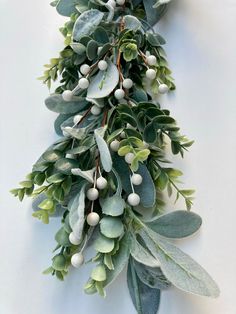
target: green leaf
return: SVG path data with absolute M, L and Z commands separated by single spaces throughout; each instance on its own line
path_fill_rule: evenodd
M 104 13 L 103 13 L 96 9 L 92 9 L 82 13 L 78 18 L 75 23 L 72 34 L 73 40 L 78 41 L 80 40 L 82 36 L 84 36 L 92 34 L 96 28 L 100 23 L 103 19 Z
M 56 173 L 51 176 L 47 178 L 47 182 L 50 183 L 56 183 L 54 184 L 60 183 L 65 179 L 65 175 L 61 173 Z
M 110 216 L 119 216 L 123 214 L 125 206 L 125 202 L 120 195 L 114 195 L 112 196 L 107 198 L 102 200 L 102 198 L 100 201 L 103 213 Z
M 127 29 L 131 30 L 136 31 L 142 28 L 142 25 L 140 21 L 134 16 L 130 15 L 126 15 L 125 17 L 124 15 L 124 25 L 125 29 Z
M 72 174 L 75 175 L 79 176 L 83 178 L 89 182 L 92 183 L 94 183 L 94 173 L 96 169 L 97 168 L 95 168 L 88 170 L 84 171 L 79 168 L 75 168 L 71 170 Z
M 106 270 L 104 266 L 104 265 L 99 264 L 101 265 L 96 266 L 96 268 L 92 270 L 91 277 L 93 280 L 101 282 L 106 280 Z
M 50 150 L 48 150 L 44 153 L 43 153 L 42 157 L 45 161 L 54 163 L 55 162 L 60 159 L 63 155 L 60 151 L 52 150 L 48 149 Z
M 178 288 L 187 292 L 199 295 L 211 297 L 218 297 L 220 292 L 217 285 L 206 271 L 190 257 L 175 246 L 167 241 L 156 233 L 149 229 L 144 230 L 146 231 L 142 230 L 139 233 L 145 242 L 148 248 L 156 258 L 160 261 L 161 265 L 161 269 L 163 273 L 170 282 Z
M 76 12 L 76 11 L 75 7 L 79 0 L 59 0 L 58 4 L 57 4 L 56 8 L 59 14 L 63 15 L 64 16 L 71 16 L 72 13 Z
M 119 242 L 119 248 L 118 252 L 114 255 L 112 257 L 114 268 L 114 270 L 107 270 L 107 278 L 104 284 L 104 286 L 106 286 L 112 283 L 118 276 L 122 271 L 126 265 L 128 261 L 130 254 L 130 237 L 129 233 L 125 233 L 125 234 Z
M 23 181 L 19 183 L 23 188 L 31 188 L 33 186 L 33 182 L 31 181 Z
M 87 46 L 86 52 L 87 54 L 87 56 L 90 61 L 94 60 L 97 56 L 98 44 L 95 40 L 90 40 Z
M 99 233 L 99 234 L 96 239 L 94 243 L 94 247 L 96 251 L 103 253 L 110 253 L 114 248 L 114 240 L 106 237 Z
M 63 100 L 62 96 L 59 94 L 54 94 L 50 96 L 45 100 L 45 104 L 48 109 L 54 112 L 62 114 L 71 114 L 76 113 L 84 109 L 87 104 L 87 101 L 84 100 L 84 98 L 77 97 L 75 101 L 71 101 L 67 102 Z
M 45 200 L 41 202 L 38 206 L 40 209 L 48 210 L 49 211 L 53 209 L 54 207 L 54 203 L 53 201 L 49 199 L 45 199 Z
M 60 271 L 64 270 L 66 266 L 66 257 L 65 259 L 64 255 L 60 254 L 58 255 L 56 255 L 53 259 L 53 261 L 52 266 L 55 270 Z
M 156 3 L 158 1 L 154 0 L 144 0 L 143 3 L 145 8 L 147 20 L 149 24 L 153 26 L 154 25 L 160 20 L 165 13 L 167 8 L 166 5 L 161 5 L 159 8 L 155 9 L 153 7 Z
M 116 238 L 120 237 L 123 233 L 124 231 L 124 227 L 122 222 L 119 218 L 109 217 L 105 217 L 101 219 L 100 223 L 100 227 L 101 233 L 105 236 L 109 238 Z
M 133 303 L 136 309 L 138 314 L 156 314 L 158 310 L 160 302 L 160 290 L 151 288 L 143 283 L 139 278 L 134 267 L 132 259 L 130 259 L 128 267 L 127 276 L 127 281 L 130 294 Z
M 163 215 L 159 217 L 155 220 L 147 224 L 152 230 L 165 237 L 170 238 L 183 238 L 191 235 L 198 231 L 202 224 L 202 220 L 200 216 L 192 212 L 184 211 L 174 211 L 174 212 Z
M 69 220 L 70 226 L 73 231 L 74 234 L 79 240 L 83 238 L 82 237 L 85 219 L 84 217 L 85 203 L 85 192 L 86 184 L 84 184 L 81 188 L 77 195 L 70 201 L 68 205 L 69 215 Z
M 78 128 L 74 127 L 70 127 L 69 126 L 62 128 L 67 134 L 76 139 L 80 139 L 78 140 L 84 139 L 86 135 L 87 127 L 82 128 L 76 127 Z
M 139 263 L 135 261 L 133 261 L 135 269 L 136 272 L 139 278 L 143 283 L 151 288 L 158 289 L 162 289 L 160 290 L 166 289 L 170 287 L 170 283 L 163 274 L 159 266 L 155 268 L 146 266 Z
M 67 246 L 71 246 L 71 244 L 69 240 L 69 235 L 65 230 L 63 227 L 56 233 L 55 238 L 55 239 L 59 245 L 67 247 Z
M 103 168 L 106 172 L 110 172 L 112 169 L 112 159 L 110 153 L 110 151 L 106 142 L 103 138 L 106 128 L 103 127 L 95 130 L 94 131 L 95 137 L 100 155 L 100 157 Z
M 87 91 L 87 97 L 96 99 L 99 98 L 104 98 L 108 96 L 114 90 L 117 85 L 119 81 L 119 73 L 117 68 L 115 64 L 112 63 L 110 59 L 106 58 L 107 64 L 108 62 L 108 67 L 106 71 L 99 71 L 96 76 L 94 76 L 91 80 L 89 87 Z

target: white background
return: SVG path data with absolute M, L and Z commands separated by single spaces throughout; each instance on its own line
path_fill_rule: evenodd
M 212 300 L 188 295 L 173 288 L 163 294 L 159 314 L 235 314 L 236 276 L 236 211 L 235 204 L 236 186 L 235 182 L 236 166 L 236 90 L 235 86 L 236 60 L 236 0 L 174 0 L 167 15 L 159 27 L 159 31 L 167 40 L 166 48 L 178 89 L 171 97 L 163 99 L 164 105 L 170 108 L 185 133 L 197 141 L 184 161 L 178 160 L 177 164 L 185 171 L 185 181 L 188 187 L 196 187 L 197 193 L 194 209 L 203 217 L 204 223 L 201 232 L 193 238 L 180 243 L 180 247 L 190 254 L 208 270 L 217 281 L 221 289 L 220 299 Z M 93 314 L 135 314 L 129 297 L 124 274 L 108 289 L 106 301 L 97 296 L 87 296 L 83 294 L 82 287 L 87 278 L 88 272 L 86 268 L 71 273 L 64 283 L 58 282 L 53 278 L 41 275 L 41 271 L 50 264 L 51 251 L 55 245 L 53 238 L 59 224 L 55 220 L 47 227 L 31 217 L 30 201 L 26 201 L 22 204 L 8 194 L 8 190 L 15 186 L 31 170 L 31 166 L 44 149 L 54 140 L 53 124 L 54 114 L 46 110 L 43 102 L 48 92 L 36 78 L 41 75 L 43 65 L 51 57 L 56 57 L 58 50 L 63 47 L 62 38 L 57 30 L 64 20 L 48 4 L 48 0 L 34 1 L 0 0 L 0 57 L 1 62 L 0 83 L 1 155 L 0 190 L 1 196 L 0 243 L 0 314 L 7 314 Z

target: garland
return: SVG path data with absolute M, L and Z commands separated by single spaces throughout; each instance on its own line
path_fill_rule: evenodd
M 220 294 L 216 284 L 203 268 L 169 241 L 171 239 L 184 238 L 193 234 L 200 228 L 202 221 L 198 215 L 190 211 L 193 199 L 193 190 L 181 189 L 178 182 L 183 172 L 171 167 L 166 155 L 165 148 L 170 146 L 173 155 L 182 155 L 194 143 L 181 134 L 175 120 L 170 114 L 169 110 L 163 109 L 157 101 L 159 95 L 174 90 L 175 86 L 168 67 L 163 47 L 165 40 L 153 30 L 152 26 L 162 17 L 170 0 L 110 0 L 106 3 L 101 0 L 57 0 L 52 3 L 60 14 L 70 18 L 60 30 L 65 38 L 65 47 L 60 53 L 59 57 L 51 59 L 41 79 L 50 89 L 51 83 L 59 79 L 60 83 L 53 94 L 47 98 L 45 102 L 48 109 L 59 114 L 55 121 L 55 129 L 60 138 L 45 151 L 33 167 L 32 171 L 17 189 L 11 191 L 22 201 L 25 195 L 33 197 L 34 216 L 48 225 L 50 217 L 60 216 L 62 225 L 55 237 L 57 244 L 51 266 L 43 272 L 51 274 L 61 280 L 66 276 L 71 265 L 77 268 L 84 263 L 84 250 L 91 245 L 95 250 L 94 256 L 89 262 L 96 263 L 84 288 L 87 294 L 98 293 L 105 297 L 105 289 L 121 272 L 128 263 L 127 278 L 130 295 L 138 313 L 156 314 L 160 300 L 160 291 L 172 285 L 187 292 L 203 296 L 216 297 Z M 181 197 L 185 202 L 187 210 L 178 210 L 164 214 L 164 199 L 175 195 L 176 201 Z

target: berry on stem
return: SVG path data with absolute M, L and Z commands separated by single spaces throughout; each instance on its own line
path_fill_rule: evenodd
M 125 89 L 129 89 L 132 88 L 133 84 L 133 81 L 131 79 L 127 78 L 126 80 L 125 78 L 122 84 Z
M 78 83 L 78 86 L 82 89 L 87 89 L 89 86 L 89 82 L 87 78 L 81 78 Z
M 125 93 L 123 89 L 117 89 L 114 94 L 115 98 L 118 100 L 120 100 L 124 98 L 125 97 Z
M 93 226 L 93 227 L 97 225 L 98 224 L 100 220 L 100 216 L 96 213 L 94 212 L 92 212 L 88 214 L 87 218 L 86 222 L 87 220 L 88 225 Z
M 158 88 L 159 93 L 164 94 L 168 92 L 169 90 L 168 86 L 165 84 L 160 84 Z
M 78 268 L 83 265 L 84 261 L 84 257 L 82 253 L 77 253 L 73 255 L 72 254 L 71 261 L 72 266 L 75 266 L 73 267 Z
M 131 178 L 131 181 L 133 185 L 140 185 L 142 184 L 143 178 L 140 174 L 136 174 L 134 173 Z
M 81 74 L 85 75 L 86 76 L 90 71 L 90 66 L 87 64 L 83 64 L 82 66 L 81 64 L 80 70 Z
M 97 180 L 96 183 L 96 187 L 100 190 L 102 190 L 106 188 L 108 183 L 106 179 L 104 177 L 100 176 Z
M 120 142 L 117 140 L 115 140 L 111 142 L 110 147 L 112 151 L 117 152 L 119 150 Z
M 87 198 L 92 201 L 97 200 L 99 196 L 99 193 L 97 189 L 95 188 L 90 188 L 89 190 L 88 188 L 87 194 Z
M 146 58 L 148 65 L 152 66 L 156 65 L 157 61 L 156 57 L 153 55 L 151 55 Z
M 73 232 L 71 232 L 69 236 L 69 240 L 71 243 L 71 244 L 75 245 L 79 245 L 81 242 L 81 240 L 77 238 Z
M 100 114 L 101 112 L 101 108 L 95 105 L 93 107 L 92 105 L 91 112 L 94 116 L 95 114 L 95 116 Z
M 151 80 L 154 80 L 156 76 L 156 71 L 153 69 L 148 69 L 146 72 L 146 77 Z
M 131 193 L 130 195 L 129 193 L 128 199 L 128 203 L 132 206 L 136 206 L 140 204 L 140 199 L 139 195 L 135 193 Z
M 64 101 L 68 101 L 68 102 L 72 100 L 73 94 L 74 93 L 70 90 L 66 90 L 62 93 L 62 97 Z
M 107 69 L 108 65 L 106 61 L 105 60 L 101 60 L 100 62 L 99 60 L 98 66 L 99 70 L 104 71 Z
M 128 153 L 125 155 L 125 159 L 126 163 L 131 164 L 135 156 L 133 153 Z

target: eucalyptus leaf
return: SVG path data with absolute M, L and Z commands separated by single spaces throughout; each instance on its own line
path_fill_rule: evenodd
M 99 71 L 91 80 L 89 87 L 87 91 L 87 97 L 96 99 L 99 98 L 103 98 L 107 96 L 114 90 L 117 85 L 119 81 L 119 73 L 117 68 L 115 64 L 112 63 L 110 59 L 107 58 L 106 60 L 108 64 L 107 70 L 105 71 Z
M 136 31 L 140 29 L 141 29 L 142 25 L 140 21 L 134 16 L 130 15 L 126 15 L 125 17 L 124 15 L 124 21 L 125 29 L 130 29 L 128 30 Z
M 116 217 L 105 217 L 101 219 L 100 223 L 100 227 L 101 233 L 105 236 L 109 238 L 116 238 L 120 237 L 123 233 L 124 231 L 124 227 L 122 222 L 121 219 L 120 219 Z
M 165 237 L 170 238 L 183 238 L 191 235 L 198 231 L 202 224 L 202 220 L 200 216 L 192 212 L 186 211 L 174 211 L 174 212 L 163 215 L 159 217 L 155 220 L 147 224 L 152 230 Z
M 55 163 L 55 168 L 59 171 L 64 174 L 71 174 L 71 170 L 76 167 L 78 166 L 78 161 L 77 161 L 73 159 L 65 158 L 63 158 L 59 160 Z
M 79 0 L 59 0 L 58 4 L 57 4 L 56 8 L 59 14 L 64 15 L 62 16 L 67 16 L 69 17 L 72 13 L 76 12 L 75 6 L 78 4 Z
M 113 195 L 113 196 L 102 199 L 100 201 L 103 213 L 110 216 L 119 216 L 123 214 L 125 206 L 126 205 L 125 202 L 121 196 L 117 195 Z
M 82 110 L 87 105 L 87 101 L 84 100 L 84 98 L 80 97 L 75 101 L 71 101 L 67 102 L 63 100 L 62 96 L 59 94 L 54 94 L 50 96 L 45 100 L 45 104 L 50 111 L 51 109 L 51 111 L 63 114 L 72 114 Z
M 127 281 L 130 294 L 133 303 L 136 309 L 138 314 L 157 314 L 158 308 L 159 310 L 160 298 L 160 290 L 151 288 L 143 283 L 139 278 L 134 267 L 132 259 L 130 259 L 128 267 L 127 276 Z
M 110 238 L 108 238 L 99 233 L 99 234 L 94 242 L 94 247 L 98 252 L 105 253 L 110 253 L 114 248 L 114 240 Z
M 187 292 L 198 295 L 212 297 L 218 297 L 220 292 L 217 285 L 206 271 L 190 257 L 175 246 L 167 241 L 156 233 L 150 229 L 140 230 L 139 233 L 150 251 L 152 252 L 153 256 L 159 260 L 161 264 L 161 269 L 163 273 L 170 282 L 178 288 Z
M 72 34 L 73 40 L 78 41 L 80 40 L 82 36 L 89 35 L 93 33 L 93 32 L 103 19 L 104 13 L 96 9 L 91 9 L 91 10 L 83 12 L 78 18 L 76 22 L 75 23 Z

